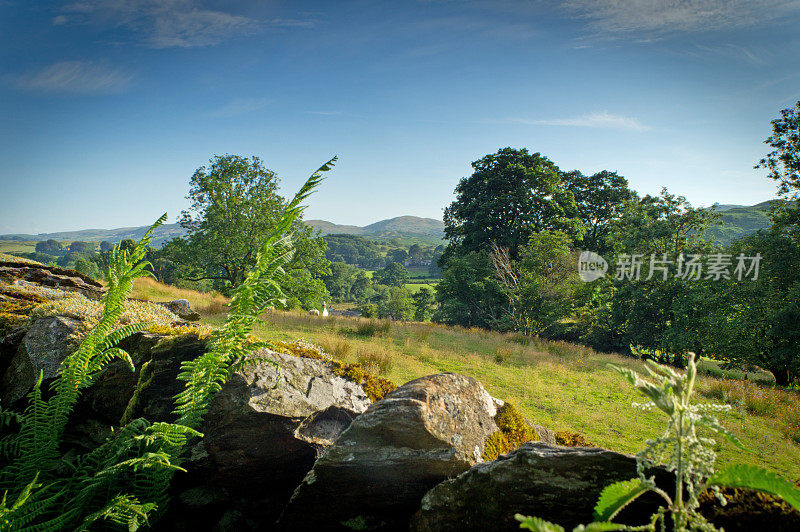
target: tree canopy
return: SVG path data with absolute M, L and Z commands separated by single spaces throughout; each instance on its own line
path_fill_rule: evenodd
M 457 198 L 444 211 L 445 235 L 449 242 L 445 257 L 455 254 L 463 255 L 472 252 L 488 251 L 493 243 L 508 249 L 512 258 L 516 259 L 520 247 L 525 245 L 533 233 L 546 230 L 560 230 L 571 236 L 580 236 L 584 231 L 575 202 L 573 193 L 562 185 L 561 172 L 553 162 L 538 153 L 530 154 L 527 149 L 504 148 L 472 163 L 474 171 L 471 176 L 461 179 L 455 190 Z
M 277 192 L 279 181 L 276 174 L 265 167 L 259 158 L 233 155 L 217 156 L 210 160 L 208 166 L 200 167 L 190 178 L 188 198 L 192 205 L 181 216 L 180 225 L 187 230 L 187 245 L 182 251 L 182 259 L 193 274 L 192 280 L 211 279 L 224 282 L 221 288 L 240 286 L 248 271 L 253 267 L 256 255 L 269 237 L 287 202 Z M 292 230 L 296 252 L 288 269 L 289 285 L 285 291 L 289 298 L 293 297 L 304 306 L 316 306 L 329 297 L 321 278 L 330 273 L 329 263 L 325 256 L 325 241 L 297 219 L 292 226 Z

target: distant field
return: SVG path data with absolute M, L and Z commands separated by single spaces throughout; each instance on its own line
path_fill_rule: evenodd
M 419 291 L 423 287 L 427 288 L 432 291 L 433 291 L 438 281 L 431 281 L 427 283 L 408 283 L 403 286 L 409 291 L 409 292 L 413 294 Z
M 32 241 L 18 241 L 0 240 L 0 252 L 8 253 L 19 252 L 23 252 L 27 253 L 35 251 L 36 242 Z
M 376 337 L 360 337 L 348 332 L 366 320 L 340 317 L 320 318 L 301 312 L 274 311 L 265 315 L 255 328 L 254 333 L 265 340 L 288 340 L 303 338 L 316 343 L 343 360 L 360 362 L 398 384 L 429 374 L 450 371 L 472 376 L 481 381 L 492 395 L 516 404 L 527 418 L 555 430 L 569 430 L 580 433 L 596 445 L 628 453 L 639 451 L 646 439 L 659 435 L 663 430 L 665 418 L 657 412 L 631 408 L 631 403 L 643 401 L 621 376 L 606 365 L 610 362 L 642 370 L 642 363 L 635 359 L 612 354 L 601 354 L 580 345 L 433 324 L 392 322 L 388 334 Z M 793 480 L 800 478 L 800 395 L 796 392 L 759 385 L 753 382 L 702 375 L 698 378 L 698 401 L 728 402 L 734 409 L 720 414 L 721 423 L 738 436 L 746 448 L 742 450 L 718 437 L 719 464 L 748 463 L 765 466 Z M 204 314 L 203 322 L 218 327 L 224 320 L 224 298 L 159 285 L 151 280 L 137 282 L 137 294 L 164 300 L 185 297 Z

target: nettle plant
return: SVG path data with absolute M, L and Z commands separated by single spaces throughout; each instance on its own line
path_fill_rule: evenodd
M 710 404 L 695 404 L 691 402 L 697 371 L 694 353 L 689 353 L 687 369 L 682 373 L 648 360 L 645 367 L 651 379 L 644 378 L 633 370 L 610 364 L 612 368 L 625 376 L 638 391 L 649 400 L 644 404 L 634 403 L 635 407 L 646 409 L 657 408 L 668 417 L 667 427 L 662 435 L 654 440 L 648 440 L 645 447 L 636 457 L 638 478 L 610 484 L 601 493 L 594 509 L 594 522 L 574 528 L 574 532 L 628 531 L 716 531 L 716 527 L 699 513 L 699 495 L 710 490 L 723 506 L 727 502 L 719 489 L 724 487 L 753 489 L 781 497 L 793 507 L 800 510 L 800 491 L 791 483 L 764 469 L 748 465 L 733 465 L 722 471 L 715 470 L 716 454 L 713 449 L 716 442 L 712 437 L 700 435 L 699 430 L 705 429 L 708 434 L 721 434 L 741 448 L 739 440 L 721 425 L 713 413 L 730 409 L 730 405 Z M 665 501 L 652 516 L 650 522 L 638 527 L 612 522 L 624 508 L 642 495 L 649 492 L 657 493 Z M 564 532 L 564 528 L 540 518 L 516 514 L 521 528 L 539 532 Z M 654 476 L 646 476 L 646 471 L 655 466 L 662 466 L 675 475 L 675 488 L 671 495 L 657 485 Z

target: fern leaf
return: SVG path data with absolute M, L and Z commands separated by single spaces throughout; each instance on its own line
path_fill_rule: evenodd
M 708 479 L 708 484 L 721 487 L 742 488 L 757 490 L 772 494 L 780 497 L 797 510 L 800 510 L 800 490 L 790 482 L 769 471 L 755 466 L 742 464 L 730 466 L 723 471 L 718 472 Z

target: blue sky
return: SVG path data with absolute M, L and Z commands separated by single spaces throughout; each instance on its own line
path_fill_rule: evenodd
M 85 0 L 61 2 L 0 1 L 0 233 L 36 232 L 145 225 L 167 210 L 173 222 L 185 207 L 189 176 L 215 154 L 257 155 L 280 176 L 284 193 L 290 195 L 315 168 L 336 153 L 341 161 L 312 201 L 306 217 L 360 225 L 403 214 L 440 218 L 459 179 L 470 174 L 470 162 L 505 146 L 526 147 L 546 155 L 564 170 L 618 170 L 640 193 L 657 193 L 663 185 L 699 206 L 720 203 L 752 204 L 775 197 L 775 185 L 751 166 L 765 153 L 771 120 L 800 98 L 800 8 L 798 0 L 571 0 L 567 2 L 519 1 L 303 1 Z

